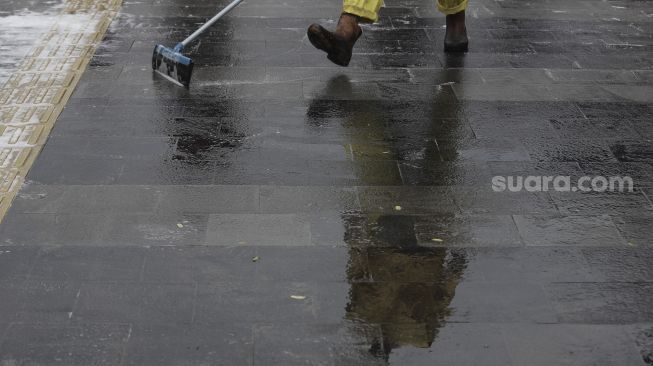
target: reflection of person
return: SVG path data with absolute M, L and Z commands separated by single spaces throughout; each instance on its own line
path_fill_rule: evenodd
M 343 9 L 336 30 L 331 32 L 316 24 L 312 24 L 308 29 L 308 38 L 315 47 L 326 52 L 329 59 L 336 64 L 347 67 L 351 58 L 354 45 L 363 32 L 358 23 L 372 23 L 378 21 L 378 12 L 384 0 L 344 0 Z M 465 21 L 465 11 L 468 0 L 437 0 L 438 9 L 446 15 L 446 31 L 444 43 L 444 52 L 467 52 L 468 44 Z
M 388 360 L 393 349 L 405 346 L 425 348 L 430 347 L 449 312 L 456 288 L 463 275 L 467 260 L 464 252 L 446 248 L 436 248 L 420 245 L 417 239 L 415 217 L 410 215 L 380 214 L 376 203 L 363 201 L 360 214 L 349 212 L 342 215 L 345 241 L 349 248 L 347 278 L 351 285 L 345 318 L 352 321 L 378 326 L 381 330 L 381 339 L 372 339 L 369 353 L 375 358 Z M 307 123 L 322 127 L 325 118 L 332 121 L 334 117 L 342 117 L 341 125 L 349 141 L 357 177 L 363 187 L 374 186 L 380 177 L 384 177 L 384 182 L 396 185 L 402 184 L 400 177 L 390 182 L 396 174 L 387 170 L 389 165 L 375 164 L 375 159 L 402 159 L 407 150 L 420 151 L 420 159 L 425 162 L 440 162 L 440 155 L 428 144 L 439 132 L 439 115 L 455 116 L 456 105 L 448 94 L 434 87 L 433 95 L 423 102 L 430 106 L 434 115 L 417 116 L 396 121 L 388 111 L 393 103 L 387 99 L 367 100 L 354 108 L 350 108 L 349 100 L 313 99 L 307 111 Z M 325 95 L 332 95 L 337 92 L 341 96 L 356 95 L 355 87 L 346 76 L 338 76 L 330 80 L 325 89 Z M 421 181 L 426 181 L 429 173 L 425 171 Z M 456 138 L 454 133 L 449 138 Z
M 430 347 L 445 319 L 450 313 L 450 305 L 465 267 L 466 258 L 463 253 L 444 248 L 426 248 L 415 245 L 399 248 L 368 248 L 366 259 L 369 270 L 375 278 L 373 282 L 352 282 L 346 318 L 350 320 L 380 325 L 383 345 L 382 351 L 375 354 L 387 360 L 392 350 L 404 346 L 424 348 Z M 387 225 L 394 227 L 401 221 L 408 225 L 408 220 L 403 220 L 398 216 L 381 216 L 368 223 L 370 226 Z M 356 257 L 364 254 L 359 250 L 351 250 L 348 274 L 353 275 L 360 273 L 360 269 L 354 267 L 366 262 Z

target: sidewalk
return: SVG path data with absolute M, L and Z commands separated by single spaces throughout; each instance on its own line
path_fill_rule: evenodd
M 340 2 L 247 0 L 192 48 L 196 66 L 189 92 L 151 74 L 150 57 L 155 43 L 172 46 L 227 3 L 221 1 L 124 1 L 0 226 L 0 365 L 517 365 L 653 365 L 653 57 L 653 4 L 643 1 L 469 1 L 470 52 L 464 56 L 443 54 L 444 20 L 430 1 L 387 0 L 378 24 L 366 26 L 349 68 L 336 68 L 305 39 L 306 26 L 316 21 L 333 28 Z M 494 192 L 491 185 L 495 176 L 633 177 L 634 192 Z

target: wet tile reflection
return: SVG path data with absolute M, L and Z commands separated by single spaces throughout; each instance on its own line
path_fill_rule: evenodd
M 377 189 L 360 189 L 360 214 L 342 216 L 345 244 L 351 248 L 347 276 L 350 286 L 344 319 L 359 324 L 366 324 L 378 327 L 381 335 L 369 339 L 371 347 L 366 351 L 377 360 L 387 364 L 393 351 L 400 348 L 430 348 L 446 319 L 451 313 L 451 304 L 467 263 L 466 252 L 453 249 L 432 247 L 435 241 L 424 242 L 418 232 L 420 217 L 411 215 L 425 210 L 424 201 L 442 211 L 455 210 L 455 205 L 443 191 L 431 188 L 416 191 Z M 320 129 L 329 124 L 339 124 L 351 149 L 354 164 L 360 166 L 358 178 L 362 186 L 371 186 L 377 181 L 374 177 L 395 174 L 381 166 L 376 170 L 369 169 L 370 163 L 381 160 L 405 160 L 422 162 L 412 172 L 418 181 L 426 182 L 433 177 L 432 170 L 425 169 L 443 161 L 435 136 L 453 139 L 468 137 L 463 123 L 454 117 L 458 115 L 458 104 L 447 84 L 418 89 L 426 94 L 419 97 L 429 99 L 419 117 L 394 113 L 389 104 L 393 94 L 402 95 L 415 91 L 386 89 L 383 100 L 367 95 L 363 108 L 349 109 L 338 104 L 339 99 L 352 100 L 371 92 L 362 85 L 352 84 L 347 76 L 341 74 L 328 81 L 325 88 L 312 99 L 307 111 L 306 122 L 312 129 Z M 442 115 L 449 117 L 446 121 L 446 129 L 442 128 Z M 447 172 L 456 175 L 455 168 L 450 166 Z M 434 240 L 443 240 L 433 235 Z

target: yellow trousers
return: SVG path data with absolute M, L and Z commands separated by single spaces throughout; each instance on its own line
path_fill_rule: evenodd
M 376 22 L 378 19 L 378 13 L 383 3 L 383 0 L 344 0 L 343 8 L 343 12 L 359 16 L 363 21 L 370 22 Z M 468 0 L 437 0 L 437 6 L 439 11 L 447 15 L 457 13 L 466 9 Z

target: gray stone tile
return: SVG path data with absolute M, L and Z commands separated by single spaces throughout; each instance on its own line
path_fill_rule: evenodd
M 515 192 L 503 191 L 505 192 L 494 192 L 488 183 L 487 188 L 475 188 L 465 189 L 461 187 L 455 187 L 454 193 L 454 200 L 461 209 L 464 214 L 487 215 L 530 214 L 556 214 L 557 210 L 548 192 L 529 192 L 525 191 Z
M 254 212 L 259 209 L 259 188 L 256 186 L 220 186 L 216 185 L 206 186 L 186 185 L 176 186 L 161 186 L 161 191 L 160 202 L 157 207 L 157 211 L 163 213 L 171 213 L 175 212 L 184 213 L 235 213 Z
M 441 187 L 405 187 L 359 187 L 358 192 L 361 205 L 361 210 L 366 213 L 374 212 L 395 215 L 429 214 L 440 213 L 453 213 L 458 212 L 458 208 L 454 203 L 449 190 Z
M 27 278 L 36 260 L 38 249 L 33 247 L 11 246 L 0 246 L 0 281 L 18 280 Z
M 512 324 L 501 326 L 501 333 L 506 343 L 510 357 L 515 364 L 544 365 L 561 364 L 576 365 L 612 365 L 616 364 L 631 365 L 644 365 L 626 326 L 616 325 L 555 324 Z M 533 347 L 536 343 L 538 347 Z
M 60 323 L 68 322 L 73 311 L 80 288 L 79 282 L 72 281 L 36 280 L 30 280 L 23 283 L 15 300 L 17 307 L 16 314 L 16 321 L 35 324 Z
M 49 325 L 15 324 L 8 330 L 7 336 L 0 345 L 0 362 L 7 364 L 24 365 L 47 365 L 61 363 L 68 365 L 115 365 L 122 362 L 124 347 L 131 331 L 130 324 L 83 324 L 75 326 L 65 325 Z
M 39 280 L 86 281 L 138 281 L 142 270 L 145 253 L 141 248 L 90 247 L 75 247 L 46 247 L 41 249 L 30 275 L 30 279 Z
M 629 245 L 642 246 L 650 246 L 651 242 L 650 238 L 653 237 L 653 227 L 651 224 L 652 221 L 650 217 L 644 216 L 640 217 L 636 216 L 622 216 L 619 215 L 611 217 L 621 234 L 627 241 Z
M 321 324 L 311 325 L 295 324 L 273 325 L 259 325 L 254 328 L 255 352 L 255 363 L 293 365 L 316 364 L 347 365 L 381 365 L 387 363 L 384 359 L 381 333 L 378 326 L 352 323 Z M 285 334 L 294 334 L 293 338 L 287 338 Z
M 634 192 L 589 192 L 585 193 L 579 192 L 551 192 L 551 196 L 561 213 L 569 215 L 596 215 L 601 214 L 649 217 L 653 214 L 653 208 L 641 192 L 636 191 Z
M 608 215 L 598 216 L 549 216 L 515 215 L 514 220 L 526 246 L 604 246 L 625 246 L 625 241 Z
M 310 223 L 303 217 L 293 214 L 215 214 L 209 216 L 206 232 L 205 243 L 209 245 L 226 246 L 247 245 L 266 246 L 304 246 L 311 245 Z
M 440 162 L 438 161 L 417 160 L 399 163 L 399 168 L 401 172 L 401 177 L 405 185 L 436 186 L 452 186 L 456 185 L 469 186 L 475 186 L 484 185 L 491 181 L 491 176 L 486 162 L 482 161 L 448 161 Z
M 265 281 L 298 282 L 312 282 L 339 281 L 356 282 L 369 280 L 370 277 L 366 251 L 361 248 L 353 248 L 326 246 L 318 246 L 314 247 L 257 247 L 258 260 L 254 266 L 256 273 L 256 278 Z
M 628 99 L 632 101 L 645 103 L 649 103 L 653 102 L 653 97 L 650 96 L 653 94 L 653 88 L 649 85 L 602 85 L 601 87 L 611 93 L 617 96 Z
M 250 246 L 235 247 L 177 246 L 171 247 L 165 246 L 163 247 L 154 247 L 146 251 L 146 257 L 142 272 L 142 281 L 149 283 L 184 283 L 188 284 L 199 283 L 212 283 L 218 281 L 231 281 L 248 279 L 252 280 L 257 270 L 258 263 L 253 262 L 253 258 L 257 256 L 258 248 Z
M 451 321 L 456 321 L 478 323 L 498 322 L 535 323 L 551 323 L 557 321 L 554 305 L 549 299 L 541 285 L 534 283 L 497 283 L 463 282 L 457 286 L 455 296 L 450 304 L 451 314 L 447 319 Z
M 599 324 L 618 324 L 640 322 L 650 322 L 653 313 L 650 308 L 651 296 L 651 283 L 554 283 L 545 286 L 548 296 L 555 305 L 558 321 L 566 323 Z
M 227 362 L 242 365 L 252 365 L 252 359 L 253 339 L 251 326 L 244 324 L 225 323 L 218 326 L 194 325 L 186 325 L 176 326 L 167 324 L 155 325 L 135 326 L 131 334 L 125 353 L 125 365 L 172 365 L 210 364 Z
M 205 325 L 209 324 L 214 325 L 225 323 L 268 323 L 275 324 L 315 322 L 315 287 L 309 283 L 301 282 L 260 281 L 255 282 L 242 280 L 233 282 L 218 282 L 199 286 L 194 311 L 194 322 Z M 294 299 L 290 296 L 300 296 L 305 298 Z
M 357 193 L 355 187 L 340 187 L 316 186 L 308 187 L 294 186 L 290 187 L 278 186 L 261 186 L 260 191 L 260 212 L 265 213 L 286 213 L 317 212 L 328 210 L 353 211 L 359 208 Z
M 536 283 L 545 284 L 551 282 L 587 282 L 596 281 L 602 278 L 600 274 L 593 272 L 580 248 L 564 247 L 527 247 L 525 248 L 486 248 L 476 249 L 474 255 L 469 256 L 468 264 L 465 269 L 465 273 L 479 274 L 472 277 L 471 281 L 480 279 L 485 282 L 513 283 L 518 282 Z
M 507 139 L 474 139 L 472 140 L 459 140 L 455 141 L 437 140 L 438 148 L 442 157 L 446 161 L 525 161 L 530 160 L 528 152 L 522 143 L 518 141 Z
M 508 177 L 523 177 L 524 180 L 527 176 L 548 177 L 567 176 L 571 177 L 572 181 L 582 176 L 584 172 L 581 169 L 578 163 L 574 162 L 520 162 L 500 161 L 498 162 L 488 162 L 489 169 L 493 177 L 497 176 Z
M 627 120 L 609 119 L 552 119 L 550 122 L 558 135 L 562 138 L 570 139 L 589 138 L 587 139 L 606 138 L 638 138 L 639 135 Z
M 82 214 L 140 213 L 152 212 L 157 205 L 161 194 L 157 187 L 141 186 L 116 186 L 110 185 L 94 186 L 40 186 L 29 186 L 21 192 L 20 199 L 16 201 L 17 205 L 17 212 L 26 213 Z
M 525 144 L 528 150 L 531 160 L 539 162 L 615 162 L 616 159 L 605 142 L 601 140 L 582 140 L 540 139 L 526 139 Z
M 432 344 L 413 344 L 408 340 L 403 341 L 416 347 L 405 347 L 403 343 L 396 346 L 389 355 L 390 364 L 417 365 L 450 364 L 463 365 L 476 365 L 480 364 L 489 365 L 514 365 L 503 339 L 495 335 L 501 332 L 500 326 L 493 324 L 444 323 L 440 329 L 436 329 L 435 339 Z M 405 337 L 410 337 L 411 333 L 406 332 Z
M 102 215 L 80 215 L 30 214 L 22 214 L 18 213 L 8 215 L 0 226 L 0 231 L 3 242 L 6 245 L 96 245 L 99 239 L 109 228 L 109 219 Z
M 99 242 L 105 246 L 165 246 L 173 245 L 186 246 L 203 244 L 206 237 L 208 217 L 206 214 L 186 214 L 180 213 L 175 215 L 168 213 L 164 214 L 135 214 L 115 215 L 106 217 L 108 229 L 101 237 Z
M 582 251 L 593 271 L 597 277 L 609 282 L 652 282 L 653 272 L 651 252 L 651 248 L 638 248 L 629 247 L 625 248 L 587 248 Z
M 77 303 L 71 317 L 73 323 L 132 323 L 145 325 L 158 324 L 188 324 L 193 321 L 196 287 L 192 284 L 147 284 L 125 283 L 87 283 L 82 285 Z
M 594 177 L 598 176 L 611 177 L 628 177 L 632 178 L 634 187 L 644 187 L 653 186 L 653 164 L 645 162 L 621 162 L 617 163 L 581 163 L 580 165 L 585 175 Z
M 523 246 L 514 222 L 511 215 L 431 215 L 416 217 L 415 222 L 415 229 L 418 242 L 422 246 L 445 247 L 502 247 Z

